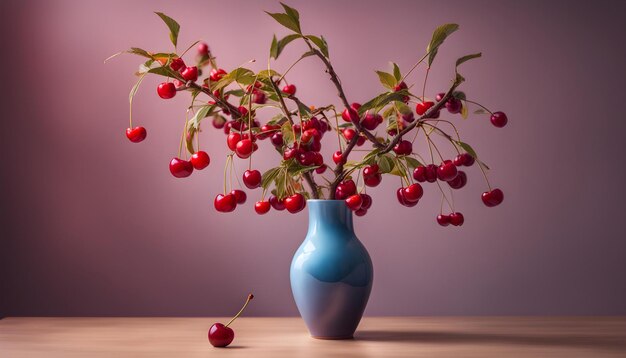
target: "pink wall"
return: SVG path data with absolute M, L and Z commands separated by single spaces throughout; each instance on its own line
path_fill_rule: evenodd
M 259 218 L 249 203 L 232 215 L 216 214 L 211 201 L 221 186 L 224 137 L 206 130 L 203 142 L 213 159 L 211 167 L 183 181 L 172 178 L 166 166 L 176 151 L 187 99 L 159 100 L 155 94 L 156 78 L 146 80 L 136 99 L 135 120 L 149 129 L 149 139 L 142 145 L 129 144 L 123 133 L 127 125 L 127 96 L 139 59 L 126 55 L 103 65 L 108 55 L 134 45 L 156 50 L 169 50 L 166 30 L 152 11 L 163 11 L 182 22 L 181 44 L 201 38 L 208 42 L 224 68 L 230 69 L 254 57 L 256 70 L 264 65 L 272 34 L 285 32 L 260 10 L 279 10 L 275 2 L 159 1 L 28 1 L 2 3 L 3 57 L 2 180 L 0 262 L 0 313 L 6 315 L 228 315 L 235 311 L 250 290 L 258 297 L 250 308 L 249 315 L 296 315 L 288 280 L 288 265 L 306 230 L 306 213 L 294 216 L 274 212 Z M 352 101 L 364 101 L 381 91 L 373 69 L 385 69 L 391 59 L 406 70 L 422 53 L 436 25 L 456 21 L 462 27 L 441 50 L 429 84 L 430 93 L 443 89 L 452 75 L 454 58 L 481 50 L 485 57 L 462 66 L 469 96 L 508 113 L 511 124 L 499 131 L 481 117 L 455 118 L 467 140 L 492 167 L 491 180 L 506 191 L 505 204 L 489 210 L 478 199 L 484 187 L 476 167 L 470 168 L 468 188 L 457 195 L 457 204 L 467 217 L 463 228 L 440 228 L 434 221 L 440 199 L 431 185 L 420 205 L 410 210 L 399 206 L 394 197 L 398 181 L 388 177 L 373 191 L 375 203 L 367 219 L 357 219 L 357 233 L 370 251 L 375 265 L 375 283 L 367 315 L 626 314 L 626 243 L 621 223 L 625 216 L 624 121 L 623 108 L 626 52 L 621 34 L 626 33 L 626 7 L 621 2 L 594 2 L 594 6 L 563 1 L 412 1 L 320 2 L 291 1 L 301 12 L 305 31 L 326 34 L 332 59 Z M 290 75 L 302 98 L 313 104 L 339 103 L 319 63 L 309 58 Z M 295 44 L 275 67 L 282 71 L 303 48 Z M 256 165 L 265 170 L 270 164 L 271 150 Z M 326 140 L 325 151 L 330 154 L 334 141 Z

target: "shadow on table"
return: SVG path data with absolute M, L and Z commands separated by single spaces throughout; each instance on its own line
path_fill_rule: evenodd
M 367 330 L 365 331 L 358 331 L 355 335 L 355 340 L 366 341 L 391 342 L 400 342 L 462 344 L 501 344 L 518 345 L 541 346 L 557 346 L 587 348 L 618 350 L 622 350 L 626 351 L 626 343 L 623 336 L 605 336 L 601 337 L 574 335 L 515 335 L 484 333 L 415 331 L 383 331 Z

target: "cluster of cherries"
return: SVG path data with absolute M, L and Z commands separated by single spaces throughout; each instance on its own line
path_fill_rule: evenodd
M 314 117 L 291 126 L 295 138 L 293 146 L 286 146 L 280 124 L 261 124 L 255 119 L 255 112 L 249 113 L 248 108 L 240 105 L 237 109 L 240 115 L 228 121 L 222 116 L 215 116 L 212 123 L 214 127 L 224 131 L 228 148 L 240 159 L 247 159 L 258 149 L 257 140 L 268 139 L 275 148 L 281 152 L 284 160 L 294 160 L 303 166 L 314 166 L 317 174 L 325 173 L 327 166 L 321 153 L 321 141 L 325 133 L 333 130 L 328 122 Z M 415 168 L 412 177 L 418 182 L 396 189 L 397 199 L 402 206 L 414 207 L 425 193 L 419 183 L 444 181 L 453 189 L 459 189 L 467 185 L 467 174 L 457 167 L 474 165 L 475 159 L 468 153 L 461 153 L 452 160 L 444 160 L 439 166 L 432 164 Z M 372 197 L 365 193 L 358 193 L 356 185 L 351 178 L 340 183 L 336 188 L 335 199 L 345 200 L 347 207 L 354 211 L 357 216 L 364 216 L 372 204 Z M 306 207 L 306 198 L 300 193 L 292 192 L 282 199 L 272 195 L 267 199 L 256 202 L 254 208 L 258 214 L 266 214 L 271 209 L 293 213 L 301 212 Z M 171 174 L 178 178 L 188 177 L 196 170 L 202 170 L 210 164 L 210 157 L 206 152 L 198 150 L 187 160 L 176 157 L 171 160 L 169 166 Z M 381 115 L 367 112 L 363 117 L 358 114 L 360 103 L 353 103 L 340 114 L 343 120 L 372 131 L 385 121 Z M 214 200 L 215 209 L 220 212 L 231 212 L 248 199 L 244 190 L 234 189 L 227 193 L 217 195 Z M 187 66 L 181 58 L 175 58 L 170 63 L 170 68 L 178 72 L 185 81 L 197 82 L 200 71 L 197 66 Z M 377 163 L 362 168 L 364 186 L 376 188 L 382 181 L 382 174 Z M 164 99 L 173 99 L 177 91 L 185 88 L 185 83 L 176 79 L 172 82 L 163 82 L 157 86 L 157 94 Z M 265 104 L 267 99 L 262 83 L 256 82 L 245 89 L 252 103 Z M 247 169 L 243 175 L 243 183 L 249 190 L 261 187 L 262 174 L 256 169 Z M 503 192 L 497 188 L 483 193 L 481 199 L 487 207 L 498 206 L 503 200 Z M 439 214 L 436 221 L 443 226 L 464 224 L 464 216 L 458 212 L 453 212 L 448 215 Z M 415 121 L 416 117 L 411 111 L 402 114 L 397 126 L 388 130 L 389 135 L 396 135 L 404 127 Z M 359 134 L 355 145 L 363 146 L 367 139 L 353 128 L 348 127 L 339 131 L 348 143 Z M 144 126 L 126 129 L 126 135 L 131 142 L 137 143 L 143 141 L 147 134 Z M 413 143 L 402 138 L 392 149 L 397 156 L 412 155 Z M 453 114 L 461 113 L 464 102 L 451 96 L 444 105 L 447 111 Z M 492 112 L 490 120 L 495 127 L 503 127 L 509 122 L 504 112 Z M 423 101 L 416 104 L 415 113 L 421 117 L 436 104 L 431 101 Z M 228 73 L 223 69 L 215 68 L 210 71 L 208 79 L 216 83 Z M 340 149 L 333 154 L 332 159 L 335 164 L 345 164 L 347 160 Z M 209 47 L 202 42 L 198 47 L 199 56 L 205 59 L 210 57 Z M 288 96 L 294 96 L 297 90 L 295 84 L 286 84 L 281 91 Z M 225 101 L 229 96 L 218 90 L 213 92 L 214 96 Z M 402 82 L 393 89 L 398 92 L 408 87 Z M 438 103 L 444 98 L 445 93 L 440 93 L 435 97 Z M 230 116 L 228 108 L 221 108 L 222 115 Z M 429 118 L 439 118 L 440 111 L 429 115 Z M 403 100 L 407 104 L 410 98 L 406 96 Z

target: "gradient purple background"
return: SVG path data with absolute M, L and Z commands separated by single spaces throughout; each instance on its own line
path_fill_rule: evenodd
M 127 97 L 139 59 L 128 54 L 103 65 L 105 57 L 133 45 L 154 50 L 170 50 L 166 29 L 152 11 L 163 11 L 181 22 L 181 48 L 201 37 L 208 42 L 223 68 L 231 69 L 253 58 L 255 71 L 265 66 L 271 35 L 286 32 L 260 10 L 279 11 L 278 2 L 156 1 L 3 1 L 1 5 L 3 44 L 2 194 L 0 315 L 231 315 L 251 290 L 257 297 L 248 315 L 297 315 L 288 283 L 288 264 L 306 232 L 306 213 L 294 216 L 273 212 L 263 217 L 253 214 L 252 203 L 260 193 L 250 194 L 249 203 L 232 215 L 216 214 L 211 203 L 222 184 L 224 136 L 206 129 L 202 142 L 212 157 L 211 167 L 185 180 L 174 179 L 167 170 L 168 161 L 176 152 L 187 96 L 163 102 L 154 94 L 158 78 L 147 78 L 135 99 L 135 121 L 147 127 L 150 135 L 143 145 L 130 144 L 123 134 L 127 124 Z M 301 12 L 304 31 L 327 36 L 332 60 L 352 101 L 365 101 L 381 91 L 373 69 L 389 69 L 388 61 L 396 61 L 405 71 L 421 56 L 435 26 L 447 22 L 458 22 L 462 29 L 446 42 L 433 69 L 428 88 L 431 94 L 448 86 L 456 57 L 482 50 L 484 58 L 463 65 L 462 74 L 469 80 L 463 87 L 470 97 L 509 114 L 510 124 L 500 131 L 476 115 L 465 121 L 454 117 L 466 139 L 492 168 L 491 180 L 507 193 L 503 206 L 493 209 L 484 208 L 478 196 L 486 188 L 476 167 L 469 168 L 469 186 L 456 196 L 457 208 L 467 216 L 463 228 L 441 228 L 434 223 L 440 200 L 434 187 L 429 185 L 422 203 L 414 209 L 401 208 L 394 199 L 398 178 L 387 178 L 373 193 L 375 203 L 366 219 L 356 219 L 357 233 L 370 252 L 375 266 L 375 283 L 366 315 L 553 315 L 626 314 L 626 241 L 623 229 L 626 174 L 624 167 L 626 122 L 624 116 L 626 2 L 513 1 L 326 1 L 320 2 L 290 1 Z M 289 75 L 303 101 L 313 104 L 340 103 L 318 60 L 307 59 Z M 274 68 L 282 72 L 304 48 L 301 44 L 290 46 Z M 267 169 L 275 158 L 267 147 L 255 162 L 260 169 Z M 335 141 L 328 138 L 324 150 L 328 159 Z M 423 70 L 410 81 L 422 83 Z

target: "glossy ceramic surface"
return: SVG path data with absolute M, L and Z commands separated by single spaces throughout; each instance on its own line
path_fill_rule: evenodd
M 373 270 L 371 259 L 365 248 L 355 235 L 353 230 L 352 213 L 346 206 L 344 200 L 308 200 L 307 205 L 309 212 L 309 226 L 306 238 L 294 255 L 290 271 L 290 278 L 293 295 L 300 313 L 313 337 L 331 339 L 351 338 L 359 323 L 364 311 L 372 288 Z

